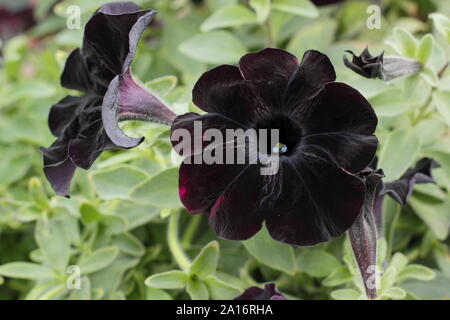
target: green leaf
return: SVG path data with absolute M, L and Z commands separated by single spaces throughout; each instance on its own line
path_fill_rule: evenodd
M 332 287 L 344 284 L 349 282 L 353 280 L 353 276 L 350 272 L 348 268 L 345 266 L 343 266 L 336 269 L 326 278 L 322 281 L 323 286 Z
M 398 287 L 391 287 L 385 291 L 380 295 L 380 299 L 402 299 L 406 297 L 406 291 Z
M 257 18 L 258 23 L 263 23 L 266 21 L 270 14 L 271 6 L 271 0 L 250 0 L 249 3 L 250 7 L 255 10 Z
M 312 18 L 318 17 L 319 13 L 316 7 L 308 0 L 272 0 L 272 7 L 277 10 L 297 15 Z
M 450 44 L 450 20 L 448 17 L 443 14 L 439 13 L 432 13 L 434 14 L 430 14 L 430 18 L 433 20 L 435 28 L 446 38 L 448 44 Z
M 188 293 L 192 300 L 208 300 L 209 296 L 208 288 L 207 287 L 202 281 L 198 280 L 190 279 L 187 283 L 187 287 L 186 289 Z
M 414 279 L 418 280 L 427 281 L 431 280 L 435 278 L 435 275 L 434 271 L 424 266 L 415 264 L 410 264 L 412 265 L 409 265 L 403 270 L 399 273 L 398 278 L 398 282 L 401 282 L 407 279 Z
M 73 289 L 68 298 L 70 300 L 91 300 L 92 297 L 91 292 L 91 285 L 90 281 L 88 277 L 82 277 L 80 285 L 80 289 Z
M 46 262 L 59 272 L 64 272 L 68 264 L 70 256 L 70 244 L 65 235 L 64 229 L 60 220 L 53 219 L 51 220 L 39 220 L 36 225 L 35 232 L 35 239 L 44 257 Z
M 181 52 L 190 57 L 201 62 L 213 64 L 232 63 L 236 63 L 243 55 L 247 53 L 247 50 L 243 43 L 233 34 L 225 31 L 213 31 L 211 32 L 197 35 L 182 43 L 179 48 Z
M 208 288 L 209 294 L 212 299 L 217 300 L 231 300 L 239 296 L 242 292 L 240 289 L 224 282 L 213 276 L 209 276 L 205 281 Z
M 407 57 L 414 58 L 416 57 L 417 46 L 417 42 L 414 38 L 412 34 L 408 31 L 402 28 L 395 28 L 393 33 L 394 33 L 395 44 L 396 44 L 398 49 L 401 54 Z
M 205 246 L 194 260 L 192 263 L 190 270 L 190 274 L 196 275 L 202 279 L 207 277 L 215 273 L 217 266 L 219 255 L 219 245 L 217 241 L 212 241 Z
M 432 49 L 434 40 L 433 36 L 430 34 L 426 34 L 421 40 L 419 44 L 416 57 L 422 65 L 426 64 L 431 54 Z
M 433 102 L 436 108 L 439 113 L 449 126 L 450 126 L 450 92 L 442 91 L 435 91 L 433 95 Z
M 102 171 L 95 171 L 90 176 L 97 192 L 102 199 L 127 199 L 130 190 L 143 181 L 148 178 L 148 175 L 140 169 L 134 167 L 122 165 L 124 166 L 121 166 Z
M 391 260 L 389 265 L 395 267 L 395 269 L 399 272 L 401 272 L 407 265 L 408 261 L 407 257 L 403 254 L 399 252 L 398 252 L 396 253 L 395 253 Z
M 97 208 L 90 204 L 85 202 L 84 202 L 80 204 L 80 211 L 81 217 L 84 223 L 89 223 L 101 221 L 103 219 L 103 215 L 97 210 Z
M 149 277 L 145 281 L 146 285 L 161 289 L 181 289 L 185 287 L 188 279 L 187 275 L 184 272 L 176 270 L 155 274 Z
M 436 237 L 440 240 L 446 239 L 449 233 L 450 223 L 450 200 L 442 203 L 430 202 L 425 196 L 418 194 L 414 194 L 408 201 L 411 206 L 416 214 L 422 219 L 431 230 Z
M 419 74 L 431 87 L 438 87 L 439 85 L 439 79 L 435 71 L 428 67 L 424 67 Z
M 242 242 L 250 254 L 261 263 L 274 269 L 282 271 L 292 275 L 296 272 L 296 261 L 294 252 L 292 247 L 286 244 L 273 240 L 264 226 L 257 234 L 250 239 Z
M 111 246 L 113 247 L 107 247 L 99 249 L 93 252 L 89 256 L 84 256 L 79 260 L 78 264 L 80 268 L 82 274 L 89 274 L 103 269 L 110 265 L 116 258 L 118 256 L 119 250 L 117 247 Z
M 156 288 L 148 286 L 146 286 L 146 299 L 149 300 L 173 300 L 171 296 L 166 292 L 163 290 Z
M 150 91 L 156 95 L 161 98 L 164 98 L 169 95 L 170 92 L 176 87 L 177 83 L 177 77 L 173 76 L 164 76 L 152 80 L 146 83 L 146 85 L 150 90 Z
M 8 263 L 0 266 L 0 275 L 6 277 L 24 279 L 38 280 L 43 279 L 51 279 L 55 277 L 55 273 L 51 269 L 44 266 L 32 263 L 24 262 L 11 262 L 13 263 Z
M 45 209 L 49 208 L 49 200 L 43 188 L 43 186 L 41 182 L 38 178 L 34 177 L 32 177 L 29 181 L 29 190 L 31 197 L 35 203 L 38 207 L 45 210 Z
M 403 113 L 410 109 L 412 105 L 416 103 L 414 99 L 405 96 L 401 91 L 401 89 L 396 88 L 394 89 L 389 89 L 381 92 L 370 98 L 369 97 L 369 101 L 375 110 L 377 115 L 380 117 L 393 117 Z
M 414 162 L 420 150 L 420 139 L 413 129 L 406 130 L 402 129 L 397 129 L 390 133 L 383 147 L 380 155 L 379 168 L 382 168 L 385 174 L 385 181 L 392 181 L 399 178 Z
M 325 277 L 329 275 L 337 268 L 341 266 L 339 261 L 332 255 L 324 251 L 320 250 L 313 249 L 302 253 L 298 260 L 299 269 L 304 272 L 313 277 Z
M 178 168 L 172 168 L 163 171 L 157 175 L 145 181 L 132 190 L 130 194 L 131 199 L 140 203 L 153 205 L 161 208 L 176 209 L 181 207 L 178 191 Z
M 339 289 L 341 290 L 336 290 L 331 292 L 331 297 L 336 300 L 356 300 L 360 299 L 361 295 L 361 293 L 353 289 Z
M 438 273 L 434 280 L 427 281 L 413 280 L 409 280 L 401 284 L 401 287 L 410 293 L 419 298 L 426 300 L 448 300 L 450 297 L 450 278 Z
M 138 257 L 142 256 L 145 252 L 145 248 L 143 245 L 136 237 L 129 233 L 123 233 L 113 237 L 112 243 L 118 247 L 121 251 L 127 254 Z
M 245 7 L 237 4 L 238 5 L 234 5 L 223 7 L 216 11 L 201 24 L 200 29 L 203 32 L 207 32 L 216 29 L 220 28 L 233 27 L 242 25 L 247 24 L 252 24 L 257 22 L 255 14 L 251 11 Z
M 398 272 L 396 268 L 392 266 L 389 266 L 387 270 L 385 271 L 381 277 L 380 282 L 380 289 L 382 292 L 392 287 L 395 283 Z

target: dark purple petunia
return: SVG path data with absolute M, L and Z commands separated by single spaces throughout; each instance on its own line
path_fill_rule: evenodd
M 249 288 L 241 295 L 235 298 L 234 300 L 287 300 L 277 289 L 275 285 L 276 284 L 271 283 L 264 285 L 264 289 L 262 289 L 258 287 L 253 287 Z
M 248 239 L 259 231 L 264 221 L 272 237 L 276 240 L 298 245 L 311 245 L 328 240 L 345 232 L 353 223 L 358 216 L 364 200 L 365 190 L 363 181 L 354 174 L 365 168 L 373 160 L 377 146 L 377 139 L 373 134 L 377 124 L 377 118 L 371 106 L 359 92 L 346 84 L 335 82 L 335 71 L 328 57 L 317 51 L 306 51 L 300 64 L 296 57 L 285 51 L 277 49 L 266 49 L 257 53 L 247 54 L 240 60 L 239 67 L 224 65 L 205 73 L 198 81 L 193 90 L 193 102 L 208 114 L 201 115 L 190 113 L 177 117 L 172 125 L 172 143 L 177 151 L 184 150 L 185 160 L 180 167 L 179 190 L 181 201 L 190 213 L 207 213 L 212 228 L 221 237 L 234 240 Z M 194 158 L 206 151 L 205 144 L 189 149 L 184 146 L 187 142 L 176 143 L 175 133 L 182 128 L 194 135 L 194 121 L 201 121 L 203 130 L 213 128 L 224 132 L 228 129 L 278 129 L 280 138 L 279 171 L 273 175 L 260 175 L 262 164 L 195 164 Z M 217 144 L 226 152 L 237 146 L 233 143 Z M 247 156 L 255 151 L 249 150 Z
M 30 6 L 17 10 L 11 10 L 6 7 L 0 6 L 0 40 L 5 41 L 29 29 L 36 24 L 33 13 L 33 8 Z
M 344 65 L 360 75 L 367 78 L 376 78 L 387 81 L 403 76 L 409 75 L 421 71 L 422 65 L 417 60 L 401 57 L 385 57 L 383 52 L 380 56 L 372 56 L 367 47 L 358 57 L 350 50 L 345 51 L 352 55 L 352 62 L 344 55 Z
M 135 82 L 131 76 L 130 67 L 141 35 L 152 19 L 155 12 L 151 10 L 141 10 L 141 7 L 131 2 L 116 2 L 104 4 L 90 19 L 85 26 L 83 45 L 81 49 L 77 49 L 70 54 L 61 77 L 61 83 L 63 87 L 84 92 L 83 96 L 67 96 L 52 107 L 49 116 L 49 126 L 52 133 L 58 139 L 48 148 L 41 148 L 44 158 L 44 173 L 58 195 L 68 196 L 72 177 L 77 167 L 85 169 L 90 168 L 101 152 L 119 147 L 124 148 L 132 148 L 141 143 L 144 138 L 129 138 L 118 128 L 118 120 L 143 119 L 170 124 L 175 115 L 145 89 Z

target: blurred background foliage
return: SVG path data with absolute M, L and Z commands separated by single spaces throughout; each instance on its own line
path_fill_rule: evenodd
M 77 170 L 70 199 L 56 197 L 43 176 L 41 155 L 37 147 L 50 145 L 52 138 L 47 126 L 47 117 L 50 106 L 69 92 L 59 86 L 59 77 L 69 52 L 82 43 L 83 26 L 92 13 L 106 0 L 71 0 L 11 1 L 1 0 L 0 8 L 14 12 L 31 9 L 33 17 L 25 31 L 13 35 L 3 30 L 14 25 L 0 20 L 2 42 L 0 69 L 0 299 L 173 299 L 192 298 L 231 299 L 251 285 L 274 282 L 285 295 L 294 299 L 353 299 L 364 298 L 361 282 L 346 236 L 321 245 L 297 248 L 273 241 L 264 229 L 248 242 L 218 241 L 209 228 L 205 217 L 187 215 L 178 200 L 177 179 L 179 158 L 171 152 L 167 128 L 155 124 L 125 123 L 123 128 L 131 135 L 145 135 L 146 139 L 141 147 L 130 150 L 105 152 L 89 172 Z M 450 2 L 446 0 L 343 1 L 333 5 L 317 7 L 308 0 L 173 0 L 139 0 L 143 7 L 156 9 L 159 13 L 141 42 L 132 70 L 137 78 L 171 106 L 176 113 L 199 110 L 191 103 L 191 89 L 200 75 L 213 66 L 226 63 L 236 64 L 241 55 L 269 46 L 286 49 L 299 57 L 308 49 L 317 49 L 327 54 L 334 64 L 338 79 L 355 87 L 371 102 L 380 119 L 377 135 L 380 141 L 379 158 L 389 180 L 395 179 L 424 156 L 433 157 L 442 167 L 433 171 L 437 184 L 417 185 L 408 204 L 402 208 L 390 199 L 385 200 L 385 238 L 380 239 L 379 265 L 383 272 L 380 292 L 383 299 L 450 299 L 450 196 L 450 72 L 444 67 L 449 58 L 450 23 Z M 398 55 L 421 59 L 426 65 L 420 73 L 388 83 L 362 78 L 343 66 L 342 58 L 345 50 L 361 51 L 368 45 L 373 54 Z M 374 3 L 382 7 L 381 29 L 369 30 L 366 25 L 368 7 Z M 75 5 L 81 9 L 81 29 L 67 29 L 68 7 Z M 74 273 L 72 265 L 81 266 L 81 289 L 69 289 Z M 429 57 L 420 44 L 422 37 L 428 33 L 433 35 Z M 177 258 L 185 251 L 189 264 L 177 266 Z M 172 238 L 179 232 L 180 240 Z

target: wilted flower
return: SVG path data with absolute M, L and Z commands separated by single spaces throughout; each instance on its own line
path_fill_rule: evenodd
M 263 164 L 194 164 L 186 160 L 180 166 L 179 192 L 182 203 L 192 213 L 207 213 L 212 227 L 218 235 L 226 239 L 239 240 L 248 239 L 260 230 L 264 220 L 272 237 L 277 240 L 296 245 L 312 245 L 340 235 L 350 227 L 358 216 L 364 200 L 365 191 L 363 181 L 353 174 L 365 168 L 373 160 L 377 146 L 377 139 L 373 134 L 377 124 L 377 118 L 371 106 L 359 92 L 346 84 L 335 82 L 335 71 L 328 57 L 317 51 L 307 51 L 299 65 L 296 57 L 285 51 L 277 49 L 266 49 L 257 53 L 247 54 L 240 60 L 239 67 L 224 65 L 205 73 L 196 84 L 193 90 L 193 102 L 208 114 L 202 115 L 190 113 L 177 117 L 172 125 L 172 141 L 176 150 L 180 150 L 174 135 L 177 129 L 185 129 L 193 134 L 195 121 L 201 121 L 203 130 L 214 128 L 219 130 L 261 128 L 279 130 L 280 144 L 279 171 L 273 175 L 261 175 L 259 170 Z M 189 159 L 206 150 L 204 146 L 182 155 Z M 229 142 L 222 146 L 230 150 Z
M 417 60 L 402 57 L 384 56 L 384 53 L 378 56 L 372 56 L 367 48 L 367 46 L 360 56 L 357 56 L 350 50 L 345 51 L 352 55 L 352 62 L 344 55 L 344 64 L 349 68 L 360 75 L 367 78 L 378 78 L 387 81 L 403 76 L 409 75 L 417 72 L 421 70 L 422 66 Z
M 382 211 L 384 196 L 388 194 L 401 205 L 405 205 L 412 192 L 415 183 L 423 183 L 434 182 L 431 173 L 432 168 L 439 166 L 434 160 L 427 158 L 420 159 L 415 167 L 407 170 L 399 179 L 389 182 L 382 182 L 384 175 L 381 169 L 375 170 L 377 159 L 367 168 L 358 174 L 365 180 L 366 190 L 366 195 L 361 214 L 349 230 L 349 237 L 363 280 L 367 296 L 371 299 L 377 298 L 377 287 L 367 285 L 371 282 L 369 278 L 374 276 L 371 267 L 377 264 L 377 239 L 383 235 L 383 220 Z
M 421 158 L 413 168 L 409 168 L 400 178 L 393 181 L 381 182 L 377 189 L 377 193 L 374 204 L 374 212 L 380 234 L 381 234 L 382 218 L 382 208 L 385 194 L 390 196 L 402 206 L 406 204 L 408 199 L 411 195 L 415 184 L 428 183 L 435 183 L 435 182 L 432 176 L 432 169 L 439 167 L 438 163 L 432 159 L 428 158 Z M 376 166 L 376 162 L 370 166 L 374 167 Z
M 264 286 L 264 290 L 258 287 L 253 287 L 249 288 L 241 295 L 235 298 L 235 300 L 287 300 L 277 289 L 274 283 L 269 283 Z
M 131 148 L 142 142 L 143 138 L 129 138 L 118 127 L 118 120 L 141 119 L 149 119 L 160 122 L 170 123 L 175 116 L 161 102 L 133 80 L 130 71 L 130 66 L 134 56 L 139 39 L 155 13 L 151 10 L 141 10 L 141 7 L 131 2 L 116 2 L 104 4 L 90 19 L 85 26 L 83 46 L 71 53 L 67 60 L 61 79 L 62 87 L 81 91 L 85 94 L 81 96 L 68 96 L 52 107 L 49 116 L 49 128 L 57 140 L 48 148 L 42 148 L 44 159 L 44 171 L 53 188 L 58 194 L 67 196 L 74 171 L 78 167 L 88 170 L 102 151 L 118 147 Z

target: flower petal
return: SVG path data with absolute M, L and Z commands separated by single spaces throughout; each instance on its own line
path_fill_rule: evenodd
M 260 168 L 256 165 L 247 165 L 226 187 L 217 199 L 212 207 L 208 216 L 211 227 L 219 237 L 230 240 L 244 240 L 248 239 L 254 235 L 261 229 L 264 218 L 264 210 L 260 205 L 260 199 L 261 197 L 260 190 L 262 186 L 262 177 L 259 172 Z
M 50 130 L 55 137 L 58 137 L 63 134 L 65 127 L 74 120 L 83 109 L 85 107 L 86 103 L 90 103 L 92 100 L 84 96 L 82 97 L 67 96 L 56 104 L 52 106 L 49 114 L 48 123 Z
M 293 55 L 284 50 L 268 48 L 258 52 L 248 54 L 242 57 L 239 63 L 239 67 L 243 76 L 247 81 L 247 85 L 251 87 L 255 95 L 261 98 L 258 107 L 264 110 L 272 110 L 281 109 L 283 105 L 283 99 L 285 91 L 291 76 L 298 69 L 298 59 Z
M 234 300 L 287 300 L 277 289 L 274 283 L 269 283 L 264 286 L 264 290 L 258 287 L 253 287 L 246 289 L 244 293 L 241 295 L 235 298 Z
M 214 142 L 205 139 L 205 131 L 209 129 L 216 129 L 221 132 L 225 142 L 227 136 L 226 131 L 228 128 L 229 130 L 242 128 L 240 124 L 220 114 L 212 113 L 201 115 L 194 113 L 187 113 L 176 118 L 173 122 L 171 128 L 171 142 L 176 152 L 183 156 L 188 156 L 202 152 L 204 148 Z M 189 139 L 185 140 L 183 131 L 188 134 Z M 195 145 L 195 139 L 199 139 Z
M 61 76 L 61 85 L 66 88 L 86 92 L 91 91 L 93 84 L 91 80 L 89 72 L 86 66 L 80 49 L 78 48 L 71 53 L 67 59 L 63 72 Z
M 290 79 L 285 93 L 283 106 L 289 110 L 305 105 L 309 101 L 310 101 L 325 84 L 336 80 L 336 76 L 334 68 L 328 57 L 318 51 L 310 50 L 305 52 L 300 65 Z
M 412 193 L 415 183 L 435 183 L 435 182 L 432 176 L 432 169 L 440 166 L 436 161 L 429 158 L 423 158 L 418 161 L 415 167 L 409 169 L 397 180 L 391 182 L 387 182 L 383 184 L 383 188 L 380 193 L 383 195 L 388 194 L 395 200 L 402 205 L 405 205 L 408 199 Z
M 374 111 L 367 100 L 356 90 L 346 84 L 333 82 L 325 85 L 323 89 L 318 93 L 311 105 L 309 111 L 297 115 L 303 129 L 303 139 L 302 143 L 310 144 L 315 143 L 329 152 L 339 164 L 349 171 L 353 172 L 357 172 L 365 168 L 374 159 L 377 143 L 376 138 L 372 135 L 375 130 L 378 120 Z
M 124 148 L 133 148 L 140 144 L 144 139 L 143 137 L 139 138 L 133 138 L 128 136 L 119 128 L 118 121 L 123 120 L 142 120 L 167 124 L 171 124 L 176 115 L 152 94 L 134 81 L 129 71 L 124 74 L 119 75 L 112 80 L 104 97 L 102 107 L 102 117 L 104 128 L 112 142 L 118 146 Z
M 100 88 L 107 89 L 109 84 L 116 75 L 123 73 L 129 69 L 132 60 L 135 54 L 137 44 L 143 32 L 151 21 L 153 16 L 157 12 L 150 10 L 145 10 L 139 11 L 141 7 L 131 2 L 114 2 L 103 5 L 97 13 L 92 16 L 86 25 L 84 35 L 84 41 L 82 51 L 84 57 L 87 70 L 90 70 L 90 79 L 98 84 Z
M 266 224 L 270 234 L 276 240 L 296 245 L 313 245 L 330 239 L 340 235 L 351 226 L 358 216 L 364 200 L 365 191 L 363 182 L 355 176 L 341 169 L 334 163 L 321 156 L 303 149 L 290 157 L 281 157 L 280 171 L 269 187 L 271 194 L 268 198 L 271 202 L 271 214 L 266 216 Z

